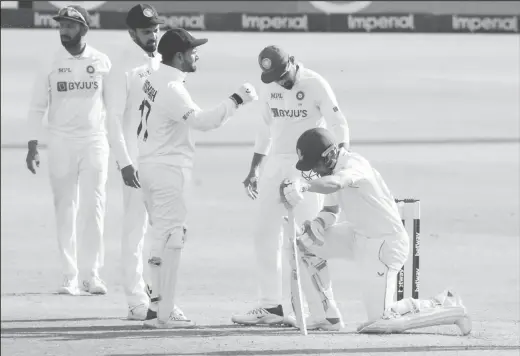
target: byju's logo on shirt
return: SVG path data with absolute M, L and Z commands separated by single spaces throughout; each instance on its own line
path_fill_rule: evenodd
M 94 81 L 90 82 L 73 82 L 59 81 L 61 82 L 57 82 L 57 91 L 59 92 L 63 92 L 77 90 L 96 90 L 100 87 L 99 86 L 98 82 Z
M 288 110 L 272 108 L 271 110 L 274 118 L 283 117 L 293 118 L 297 118 L 301 117 L 302 118 L 306 118 L 308 114 L 307 110 L 303 109 L 294 109 Z

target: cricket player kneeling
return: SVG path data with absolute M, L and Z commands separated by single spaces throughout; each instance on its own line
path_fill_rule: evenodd
M 397 274 L 408 258 L 409 244 L 409 237 L 400 220 L 398 208 L 393 197 L 378 171 L 373 168 L 368 161 L 358 154 L 338 149 L 333 135 L 325 129 L 319 128 L 305 131 L 297 141 L 297 150 L 299 157 L 296 167 L 303 172 L 312 171 L 321 178 L 308 181 L 295 182 L 286 180 L 282 183 L 281 198 L 286 206 L 291 207 L 296 206 L 307 192 L 326 194 L 327 198 L 336 199 L 346 219 L 345 223 L 335 224 L 322 216 L 302 228 L 297 239 L 298 245 L 303 252 L 304 259 L 308 256 L 314 256 L 325 261 L 331 258 L 340 258 L 356 261 L 360 271 L 365 309 L 369 320 L 358 327 L 358 333 L 396 333 L 411 329 L 439 325 L 456 324 L 464 336 L 471 332 L 471 323 L 461 299 L 449 290 L 443 292 L 429 300 L 421 300 L 409 298 L 395 302 Z M 313 276 L 315 272 L 309 269 L 309 275 Z

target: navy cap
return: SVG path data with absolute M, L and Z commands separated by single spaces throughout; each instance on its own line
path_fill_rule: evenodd
M 321 159 L 325 157 L 330 151 L 329 149 L 336 146 L 336 140 L 332 132 L 323 128 L 315 128 L 305 131 L 299 138 L 296 146 L 299 159 L 296 165 L 296 168 L 301 171 L 309 171 L 313 169 L 319 161 Z
M 159 17 L 158 13 L 154 7 L 148 4 L 138 4 L 131 8 L 127 14 L 126 23 L 128 27 L 132 29 L 153 27 L 152 26 L 165 23 Z
M 284 50 L 277 46 L 273 45 L 264 48 L 260 53 L 258 59 L 259 64 L 262 70 L 261 78 L 262 82 L 267 84 L 275 81 L 280 79 L 287 71 L 289 67 L 290 63 L 290 57 Z
M 184 52 L 192 48 L 197 47 L 208 42 L 208 39 L 204 38 L 198 39 L 194 37 L 189 32 L 184 29 L 180 28 L 174 28 L 165 32 L 161 38 L 158 45 L 158 51 L 163 57 L 168 59 L 173 57 L 174 54 L 178 52 Z
M 88 27 L 89 20 L 89 16 L 87 11 L 83 7 L 76 5 L 70 5 L 60 9 L 57 15 L 52 18 L 56 21 L 67 20 L 78 22 Z

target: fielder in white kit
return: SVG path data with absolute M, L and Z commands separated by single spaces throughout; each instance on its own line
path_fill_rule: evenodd
M 132 43 L 121 51 L 118 59 L 113 61 L 113 66 L 106 82 L 108 114 L 112 120 L 121 121 L 126 144 L 127 152 L 120 152 L 114 151 L 123 176 L 123 180 L 130 182 L 123 185 L 123 222 L 121 240 L 121 249 L 123 276 L 123 284 L 128 305 L 128 320 L 143 320 L 156 318 L 156 311 L 149 310 L 150 300 L 147 289 L 147 284 L 143 276 L 144 265 L 143 260 L 143 253 L 144 239 L 148 223 L 148 218 L 144 204 L 141 191 L 132 177 L 137 167 L 138 149 L 137 139 L 140 121 L 140 107 L 142 99 L 142 85 L 151 72 L 158 69 L 161 57 L 156 51 L 159 32 L 159 24 L 163 23 L 154 7 L 146 4 L 138 4 L 131 8 L 127 15 L 126 22 Z
M 103 238 L 109 147 L 105 122 L 104 102 L 106 102 L 104 84 L 112 64 L 106 55 L 86 44 L 84 37 L 88 31 L 88 12 L 80 6 L 69 6 L 60 10 L 55 19 L 59 24 L 59 31 L 63 47 L 55 54 L 51 63 L 40 71 L 34 85 L 32 100 L 28 116 L 28 122 L 30 134 L 29 149 L 26 160 L 28 169 L 36 173 L 35 167 L 39 166 L 38 142 L 40 138 L 43 118 L 48 109 L 48 130 L 49 134 L 48 151 L 50 181 L 54 200 L 57 234 L 64 278 L 60 293 L 74 295 L 80 294 L 78 283 L 79 276 L 76 235 L 78 235 L 82 244 L 80 260 L 84 276 L 83 287 L 86 291 L 95 294 L 105 294 L 108 290 L 98 274 L 104 263 L 104 247 Z M 109 136 L 113 137 L 112 146 L 122 150 L 124 144 L 121 129 L 116 123 L 108 121 Z
M 368 320 L 359 326 L 358 333 L 390 333 L 428 326 L 456 324 L 465 336 L 471 331 L 471 323 L 461 299 L 448 290 L 428 300 L 408 298 L 395 302 L 397 274 L 408 258 L 409 252 L 409 237 L 402 223 L 397 206 L 391 193 L 380 174 L 366 159 L 356 153 L 339 150 L 335 137 L 327 129 L 317 128 L 306 131 L 298 140 L 296 148 L 299 158 L 295 167 L 301 171 L 311 171 L 321 178 L 306 181 L 301 179 L 285 179 L 280 186 L 281 198 L 287 208 L 298 206 L 308 192 L 325 194 L 329 204 L 338 203 L 346 222 L 337 224 L 337 214 L 322 215 L 304 223 L 299 230 L 297 243 L 301 251 L 302 264 L 308 273 L 302 273 L 302 278 L 311 278 L 316 281 L 320 280 L 322 272 L 312 261 L 316 255 L 324 259 L 339 258 L 356 261 L 361 278 L 363 298 Z M 324 299 L 324 292 L 319 283 L 313 283 L 311 288 L 305 289 L 305 294 L 318 294 Z M 326 325 L 329 321 L 321 319 L 320 324 Z
M 150 253 L 148 260 L 152 279 L 153 292 L 159 300 L 157 318 L 144 323 L 145 327 L 165 329 L 192 327 L 196 324 L 189 319 L 175 306 L 174 299 L 181 254 L 186 238 L 185 224 L 187 215 L 186 202 L 186 190 L 190 182 L 195 148 L 192 130 L 207 131 L 221 126 L 233 115 L 238 107 L 257 99 L 254 87 L 247 83 L 241 86 L 239 90 L 214 108 L 209 110 L 201 110 L 192 100 L 184 84 L 187 72 L 196 72 L 198 58 L 197 47 L 207 42 L 207 39 L 197 39 L 183 29 L 171 29 L 162 36 L 158 46 L 158 51 L 162 56 L 160 68 L 149 76 L 142 87 L 141 119 L 142 129 L 139 134 L 139 172 L 146 206 L 151 220 Z
M 300 174 L 294 167 L 295 154 L 294 147 L 299 136 L 309 128 L 326 126 L 334 132 L 342 148 L 349 149 L 349 131 L 346 119 L 340 109 L 334 93 L 327 81 L 319 74 L 306 68 L 278 46 L 268 46 L 259 53 L 258 61 L 262 71 L 261 79 L 266 85 L 260 97 L 262 119 L 257 136 L 250 171 L 243 183 L 249 196 L 255 200 L 258 194 L 259 206 L 258 217 L 254 231 L 254 241 L 260 296 L 258 306 L 245 313 L 233 315 L 231 320 L 236 323 L 249 325 L 254 324 L 280 324 L 284 322 L 283 297 L 283 286 L 288 278 L 287 268 L 282 268 L 282 242 L 283 216 L 287 214 L 283 206 L 279 204 L 279 183 L 283 177 Z M 323 201 L 319 194 L 309 194 L 304 201 L 295 210 L 296 221 L 301 222 L 314 216 L 322 209 Z M 321 308 L 319 300 L 307 300 L 310 313 Z M 260 166 L 267 155 L 263 176 L 259 177 Z M 335 315 L 338 322 L 341 316 Z

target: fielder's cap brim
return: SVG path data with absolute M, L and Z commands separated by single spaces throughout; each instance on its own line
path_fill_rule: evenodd
M 204 44 L 208 42 L 208 39 L 204 38 L 199 38 L 201 39 L 195 39 L 191 42 L 191 46 L 192 48 L 197 47 Z
M 74 17 L 62 16 L 54 16 L 53 19 L 58 22 L 62 20 L 68 20 L 80 23 L 86 25 L 86 23 L 80 19 Z

